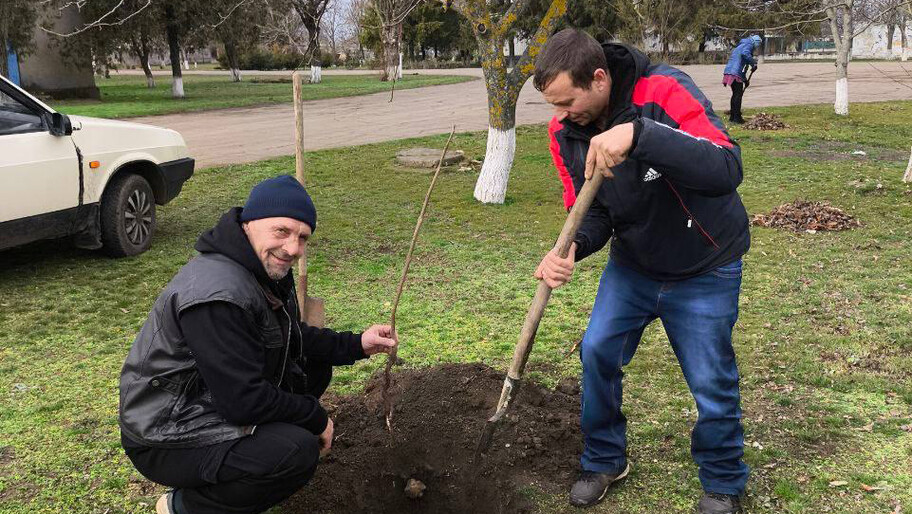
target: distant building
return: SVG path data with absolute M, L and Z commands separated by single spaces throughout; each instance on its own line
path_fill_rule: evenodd
M 18 62 L 19 85 L 32 92 L 46 95 L 55 98 L 100 98 L 99 91 L 95 85 L 90 56 L 66 57 L 61 53 L 60 44 L 51 36 L 36 26 L 34 39 L 35 43 L 34 51 L 18 59 L 14 55 L 9 58 Z M 62 11 L 55 23 L 54 30 L 60 33 L 68 33 L 83 24 L 75 5 Z

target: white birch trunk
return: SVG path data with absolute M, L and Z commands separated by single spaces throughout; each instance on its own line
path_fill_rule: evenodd
M 240 82 L 241 80 L 241 73 L 239 69 L 235 68 L 231 68 L 230 70 L 231 78 L 232 82 Z
M 903 182 L 907 183 L 912 182 L 912 152 L 910 152 L 910 156 L 908 164 L 903 177 Z
M 310 84 L 316 84 L 322 82 L 322 67 L 319 65 L 311 65 Z
M 147 84 L 147 88 L 152 89 L 156 88 L 155 87 L 155 80 L 153 75 L 148 75 L 146 76 Z
M 485 159 L 475 187 L 474 194 L 475 199 L 483 203 L 492 203 L 503 204 L 505 197 L 509 176 L 515 153 L 515 128 L 504 130 L 489 127 Z
M 403 67 L 403 54 L 404 53 L 400 52 L 398 58 L 398 65 L 396 75 L 396 79 L 401 81 L 402 77 Z
M 184 98 L 184 90 L 183 86 L 182 77 L 174 77 L 172 83 L 172 98 Z
M 848 81 L 846 77 L 837 78 L 836 85 L 836 99 L 834 105 L 834 110 L 837 115 L 848 115 L 849 107 L 848 85 Z

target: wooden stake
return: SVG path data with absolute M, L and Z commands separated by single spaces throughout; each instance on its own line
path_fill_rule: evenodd
M 325 324 L 325 314 L 322 299 L 309 297 L 307 279 L 307 244 L 305 241 L 302 255 L 298 260 L 297 296 L 301 319 L 308 325 L 322 328 Z M 295 117 L 295 170 L 297 180 L 306 187 L 304 171 L 304 121 L 302 88 L 304 73 L 300 71 L 295 71 L 292 76 L 293 80 L 293 101 Z
M 397 308 L 401 297 L 417 240 L 433 190 L 440 172 L 445 156 L 455 132 L 456 127 L 454 125 L 446 143 L 431 181 L 418 217 L 397 290 L 392 307 L 390 326 L 393 334 L 395 334 Z M 384 382 L 382 394 L 387 429 L 391 431 L 392 406 L 389 396 L 389 389 L 391 382 L 391 368 L 397 358 L 397 347 L 392 350 L 388 356 L 384 371 Z

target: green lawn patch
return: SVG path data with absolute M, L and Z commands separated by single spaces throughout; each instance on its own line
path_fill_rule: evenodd
M 792 128 L 775 132 L 732 131 L 743 148 L 746 179 L 740 190 L 751 215 L 797 199 L 825 200 L 858 218 L 863 226 L 850 231 L 809 234 L 752 227 L 753 247 L 746 257 L 740 317 L 734 338 L 741 372 L 748 464 L 754 469 L 745 506 L 748 513 L 883 513 L 912 508 L 912 204 L 912 188 L 900 181 L 906 163 L 888 157 L 912 143 L 912 101 L 852 106 L 852 118 L 837 118 L 829 105 L 773 110 Z M 0 513 L 52 513 L 150 512 L 160 489 L 138 475 L 120 450 L 117 423 L 118 375 L 129 346 L 161 288 L 193 254 L 193 242 L 228 207 L 242 203 L 251 187 L 265 177 L 294 171 L 293 159 L 281 158 L 257 163 L 200 170 L 173 203 L 159 209 L 159 229 L 151 251 L 132 259 L 113 260 L 52 241 L 0 253 Z M 409 367 L 478 360 L 505 370 L 535 287 L 533 268 L 553 243 L 564 220 L 560 183 L 550 162 L 544 125 L 517 129 L 517 152 L 506 205 L 484 206 L 471 199 L 477 172 L 452 171 L 439 178 L 397 317 L 403 357 Z M 395 151 L 408 146 L 443 145 L 443 136 L 307 153 L 308 183 L 321 217 L 311 248 L 310 293 L 325 298 L 330 327 L 351 331 L 387 319 L 403 261 L 430 177 L 403 171 L 394 164 Z M 689 432 L 697 414 L 660 324 L 652 324 L 627 371 L 624 391 L 633 474 L 591 513 L 690 513 L 701 491 L 689 453 Z M 584 330 L 607 254 L 604 250 L 581 263 L 571 284 L 553 294 L 529 363 L 529 375 L 547 386 L 581 371 L 578 358 L 565 356 Z M 337 371 L 334 391 L 353 394 L 384 361 L 380 358 Z M 471 158 L 483 158 L 486 133 L 457 134 L 452 145 Z M 532 490 L 544 513 L 572 512 L 564 498 Z M 819 159 L 815 151 L 867 151 L 865 158 Z M 881 188 L 859 188 L 858 181 L 875 181 Z
M 231 82 L 228 76 L 187 75 L 183 77 L 185 93 L 185 99 L 172 99 L 171 94 L 171 76 L 156 76 L 156 87 L 152 89 L 146 88 L 145 76 L 127 75 L 114 76 L 108 79 L 96 77 L 96 83 L 101 93 L 101 101 L 79 100 L 49 102 L 62 113 L 107 118 L 121 118 L 238 107 L 245 107 L 292 102 L 292 86 L 290 77 L 246 75 L 241 82 Z M 359 75 L 324 75 L 321 83 L 303 85 L 304 100 L 314 100 L 362 95 L 390 91 L 391 83 L 381 82 L 376 74 Z M 467 76 L 433 75 L 405 75 L 396 85 L 396 89 L 408 89 L 427 86 L 459 83 L 476 79 Z

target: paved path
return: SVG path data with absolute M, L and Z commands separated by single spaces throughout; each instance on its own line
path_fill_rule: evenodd
M 458 84 L 396 91 L 393 103 L 389 103 L 389 93 L 305 102 L 306 149 L 320 149 L 354 145 L 449 132 L 454 122 L 460 132 L 487 129 L 487 106 L 485 88 L 482 79 Z M 137 118 L 132 120 L 176 129 L 183 135 L 200 167 L 247 162 L 294 153 L 293 108 L 291 104 L 243 108 Z M 759 69 L 745 95 L 744 107 L 759 107 L 834 102 L 835 69 L 832 63 L 768 63 Z M 854 102 L 912 99 L 912 62 L 855 62 L 850 67 L 850 99 Z M 721 84 L 721 66 L 695 65 L 682 67 L 708 96 L 719 112 L 727 108 L 730 94 Z M 521 93 L 517 109 L 518 124 L 544 123 L 550 119 L 551 111 L 528 81 Z M 481 75 L 481 69 L 421 70 L 417 73 Z M 227 72 L 201 71 L 184 73 L 217 74 Z M 327 69 L 324 74 L 339 73 Z

